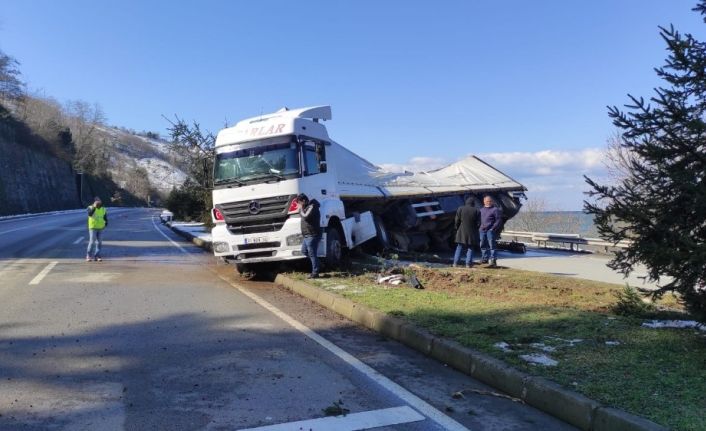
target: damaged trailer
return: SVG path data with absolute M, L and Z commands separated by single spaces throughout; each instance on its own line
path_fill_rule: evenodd
M 338 266 L 347 250 L 363 245 L 372 250 L 391 249 L 405 251 L 445 250 L 452 244 L 455 212 L 471 196 L 480 208 L 483 195 L 490 195 L 502 209 L 505 220 L 513 217 L 521 207 L 520 199 L 526 190 L 521 184 L 473 155 L 438 170 L 418 173 L 394 173 L 385 171 L 330 139 L 322 121 L 332 119 L 329 105 L 294 110 L 283 109 L 275 113 L 240 121 L 235 126 L 221 130 L 216 139 L 212 217 L 215 225 L 212 232 L 215 255 L 235 262 L 241 269 L 255 264 L 302 259 L 300 221 L 294 198 L 301 192 L 320 202 L 321 224 L 324 233 L 318 252 L 328 266 Z

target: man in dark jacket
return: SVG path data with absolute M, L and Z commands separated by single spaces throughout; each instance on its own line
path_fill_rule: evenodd
M 467 268 L 471 268 L 472 264 L 473 246 L 478 243 L 477 233 L 480 226 L 480 211 L 475 207 L 473 197 L 466 198 L 465 205 L 458 208 L 455 219 L 455 226 L 456 232 L 455 241 L 457 245 L 454 256 L 453 262 L 453 266 L 456 267 L 464 247 L 467 249 L 465 263 Z
M 480 246 L 482 253 L 482 263 L 489 263 L 489 267 L 497 268 L 496 256 L 497 240 L 502 224 L 502 213 L 501 209 L 495 206 L 493 199 L 489 196 L 485 196 L 483 201 L 484 205 L 480 210 L 481 222 L 479 230 L 480 238 Z
M 302 248 L 302 253 L 310 258 L 312 266 L 312 271 L 308 278 L 318 278 L 319 274 L 319 260 L 317 254 L 319 243 L 321 239 L 320 214 L 319 205 L 318 201 L 314 199 L 310 200 L 304 193 L 297 195 L 297 201 L 301 218 L 301 228 L 303 237 Z

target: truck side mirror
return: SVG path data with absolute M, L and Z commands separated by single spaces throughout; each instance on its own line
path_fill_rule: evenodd
M 320 173 L 324 173 L 327 172 L 327 165 L 326 161 L 319 161 L 319 171 Z

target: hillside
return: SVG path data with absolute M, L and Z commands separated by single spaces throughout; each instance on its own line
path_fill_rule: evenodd
M 155 139 L 140 135 L 114 127 L 100 125 L 95 127 L 99 139 L 105 143 L 110 156 L 108 170 L 114 180 L 120 187 L 129 189 L 131 184 L 135 179 L 131 177 L 136 171 L 136 167 L 145 169 L 151 188 L 164 198 L 174 187 L 178 187 L 186 180 L 187 176 L 179 167 L 178 161 L 170 151 L 168 142 L 160 139 Z

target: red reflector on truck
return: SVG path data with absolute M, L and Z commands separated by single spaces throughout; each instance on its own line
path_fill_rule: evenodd
M 289 207 L 288 209 L 288 213 L 294 213 L 298 212 L 298 204 L 296 198 L 294 198 L 291 202 Z
M 220 210 L 216 208 L 214 208 L 213 211 L 213 216 L 216 221 L 224 221 L 224 217 Z

